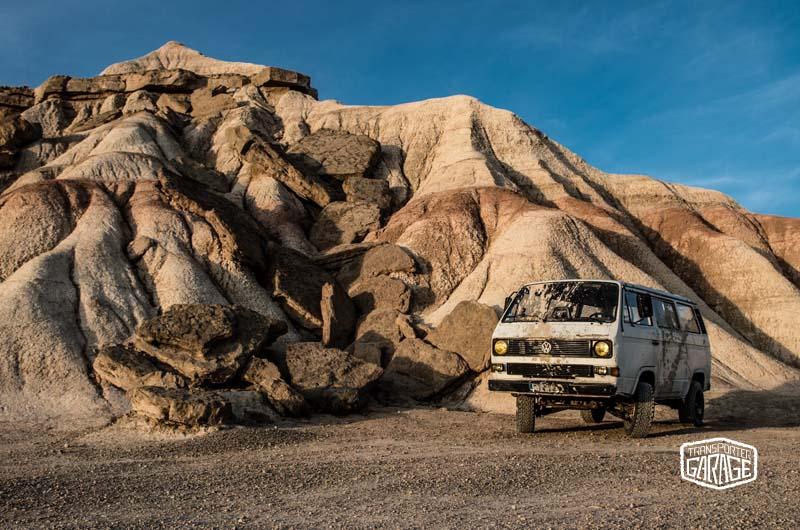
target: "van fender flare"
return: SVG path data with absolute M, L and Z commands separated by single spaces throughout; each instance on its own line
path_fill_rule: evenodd
M 637 374 L 633 388 L 634 392 L 642 378 L 642 375 L 649 372 L 653 375 L 653 386 L 655 390 L 655 375 L 656 371 L 655 366 L 644 366 L 639 369 Z

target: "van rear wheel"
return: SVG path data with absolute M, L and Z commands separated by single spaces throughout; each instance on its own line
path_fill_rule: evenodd
M 627 416 L 624 421 L 624 427 L 627 434 L 633 438 L 643 438 L 648 435 L 654 414 L 655 406 L 653 386 L 649 383 L 645 382 L 638 382 L 632 404 L 632 410 Z
M 604 407 L 599 407 L 587 410 L 581 410 L 581 416 L 584 422 L 590 424 L 602 423 L 606 410 Z
M 527 395 L 518 395 L 516 398 L 516 428 L 518 433 L 533 433 L 535 428 L 535 400 L 533 396 Z
M 691 384 L 688 394 L 678 410 L 679 414 L 679 419 L 681 423 L 690 423 L 697 427 L 703 426 L 704 410 L 704 395 L 701 383 L 695 380 Z

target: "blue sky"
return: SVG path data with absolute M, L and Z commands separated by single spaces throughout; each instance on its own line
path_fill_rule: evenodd
M 213 57 L 287 67 L 310 74 L 321 96 L 353 104 L 390 104 L 455 94 L 469 94 L 495 106 L 509 109 L 605 171 L 649 174 L 658 178 L 720 189 L 754 211 L 800 217 L 800 113 L 800 5 L 799 1 L 621 2 L 432 2 L 214 1 L 38 1 L 0 0 L 0 84 L 38 84 L 53 72 L 83 76 L 96 75 L 105 65 L 147 53 L 169 40 L 178 40 Z

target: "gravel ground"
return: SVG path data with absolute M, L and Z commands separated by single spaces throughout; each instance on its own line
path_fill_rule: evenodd
M 512 417 L 435 409 L 373 409 L 368 415 L 343 418 L 322 417 L 265 428 L 238 428 L 191 436 L 160 432 L 140 433 L 124 422 L 101 428 L 74 425 L 70 431 L 0 423 L 0 527 L 209 527 L 232 528 L 292 527 L 574 527 L 772 527 L 797 528 L 800 523 L 800 412 L 798 394 L 775 395 L 739 392 L 712 399 L 706 428 L 692 429 L 677 423 L 673 411 L 662 411 L 650 437 L 635 442 L 626 438 L 619 422 L 611 419 L 593 427 L 582 424 L 576 412 L 566 412 L 539 419 L 535 435 L 515 434 Z M 759 477 L 755 482 L 725 491 L 711 491 L 680 480 L 679 444 L 715 436 L 723 436 L 754 445 L 759 449 Z

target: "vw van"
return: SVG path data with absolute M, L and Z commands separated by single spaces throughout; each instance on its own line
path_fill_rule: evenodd
M 656 403 L 676 408 L 681 421 L 701 426 L 704 412 L 704 392 L 710 389 L 711 373 L 710 346 L 703 319 L 695 303 L 682 296 L 625 282 L 605 280 L 561 280 L 533 283 L 523 286 L 506 300 L 504 312 L 493 334 L 489 390 L 510 393 L 516 397 L 516 427 L 519 432 L 530 433 L 534 431 L 536 417 L 568 409 L 580 410 L 583 421 L 599 424 L 607 413 L 622 419 L 627 435 L 644 438 L 649 433 Z

